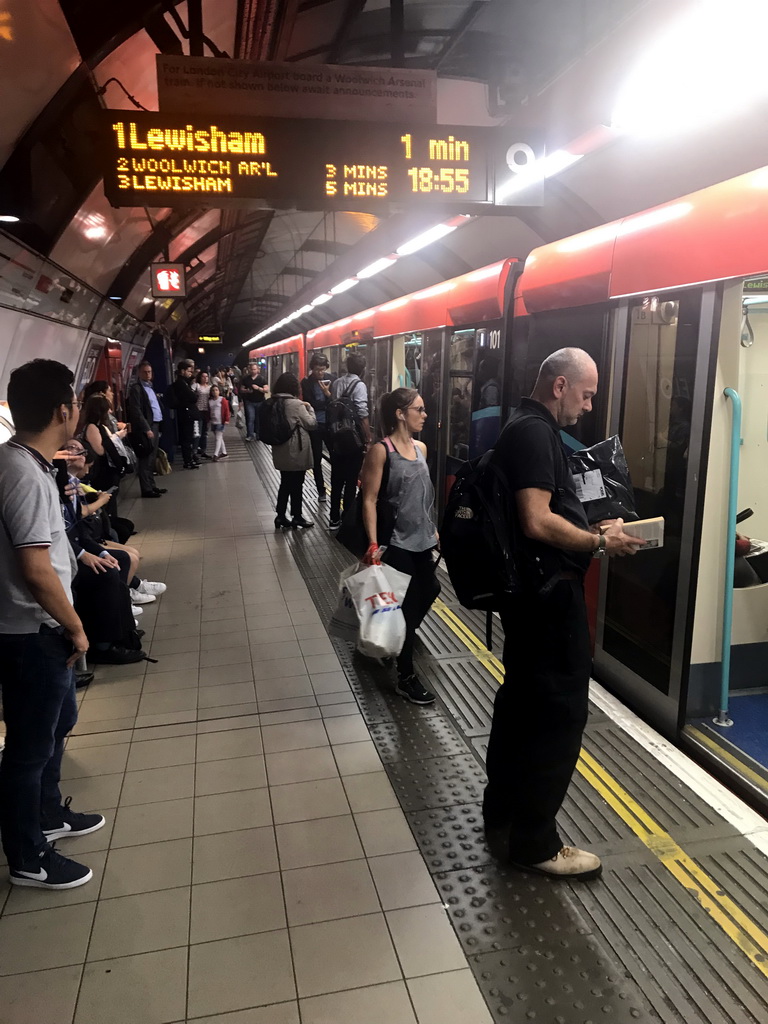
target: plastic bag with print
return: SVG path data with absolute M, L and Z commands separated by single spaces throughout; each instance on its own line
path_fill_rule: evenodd
M 363 655 L 374 658 L 392 657 L 400 653 L 405 640 L 406 626 L 401 606 L 406 594 L 411 577 L 383 563 L 366 567 L 346 580 L 346 585 L 359 620 L 357 648 Z

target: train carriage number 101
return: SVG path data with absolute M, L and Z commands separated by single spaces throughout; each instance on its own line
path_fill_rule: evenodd
M 436 192 L 466 194 L 470 189 L 469 169 L 460 167 L 441 167 L 437 169 L 425 166 L 417 166 L 406 169 L 411 181 L 411 192 L 422 194 Z M 450 162 L 469 161 L 470 153 L 470 143 L 464 140 L 456 139 L 450 134 L 447 139 L 429 139 L 429 159 L 434 162 Z M 412 134 L 408 133 L 401 137 L 407 161 L 412 159 Z

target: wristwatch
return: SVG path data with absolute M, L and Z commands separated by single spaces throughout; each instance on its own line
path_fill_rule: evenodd
M 607 541 L 604 534 L 600 534 L 598 538 L 598 546 L 593 551 L 593 558 L 603 558 L 607 553 Z

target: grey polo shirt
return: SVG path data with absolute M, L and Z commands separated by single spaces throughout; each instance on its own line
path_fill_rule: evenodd
M 65 530 L 60 498 L 54 476 L 55 470 L 42 455 L 12 440 L 0 445 L 0 563 L 5 570 L 3 584 L 0 588 L 0 634 L 20 634 L 37 632 L 41 625 L 58 625 L 35 600 L 24 581 L 17 551 L 27 547 L 48 547 L 52 565 L 71 601 L 71 581 L 77 567 Z
M 357 415 L 361 420 L 369 416 L 368 397 L 366 385 L 357 375 L 346 373 L 335 380 L 331 386 L 333 400 L 337 400 L 344 392 L 350 389 L 349 396 L 353 401 Z

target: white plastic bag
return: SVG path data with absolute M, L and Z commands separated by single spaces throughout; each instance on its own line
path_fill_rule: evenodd
M 353 643 L 357 641 L 359 626 L 359 618 L 349 591 L 346 585 L 347 579 L 359 571 L 360 565 L 356 562 L 341 573 L 339 580 L 339 599 L 333 615 L 328 625 L 328 634 Z
M 380 564 L 367 567 L 347 578 L 346 585 L 359 621 L 357 641 L 357 648 L 363 655 L 374 658 L 390 657 L 399 654 L 405 641 L 406 625 L 401 606 L 410 582 L 411 577 L 385 564 Z

